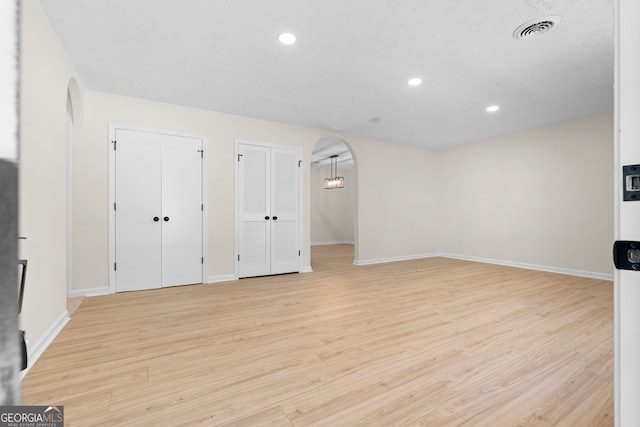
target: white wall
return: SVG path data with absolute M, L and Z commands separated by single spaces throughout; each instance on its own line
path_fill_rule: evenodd
M 404 144 L 391 144 L 374 141 L 363 146 L 349 142 L 357 157 L 358 184 L 358 221 L 357 230 L 359 255 L 355 258 L 361 264 L 382 260 L 417 257 L 434 254 L 439 250 L 438 229 L 439 183 L 438 172 L 439 152 Z
M 355 175 L 353 169 L 339 170 L 338 176 L 344 177 L 344 188 L 328 190 L 324 189 L 324 179 L 331 175 L 330 168 L 311 167 L 311 183 L 310 190 L 311 200 L 310 204 L 311 210 L 311 244 L 324 244 L 335 242 L 354 243 L 355 237 L 354 225 L 356 196 L 355 191 Z
M 206 136 L 207 142 L 207 197 L 208 209 L 207 228 L 207 276 L 213 278 L 233 276 L 235 252 L 234 245 L 234 138 L 303 147 L 304 156 L 308 159 L 311 147 L 317 138 L 313 131 L 253 119 L 86 90 L 86 120 L 85 133 L 74 140 L 73 171 L 74 230 L 73 253 L 74 261 L 73 292 L 88 289 L 99 290 L 108 287 L 108 150 L 110 146 L 107 133 L 109 123 L 133 125 L 153 129 L 162 129 L 178 131 Z M 305 240 L 308 245 L 308 195 L 304 200 Z M 308 182 L 308 170 L 303 170 L 303 182 Z M 302 264 L 308 266 L 310 262 L 307 252 Z
M 28 238 L 20 242 L 20 256 L 29 261 L 21 321 L 21 327 L 27 331 L 30 354 L 44 350 L 45 344 L 66 321 L 66 272 L 67 156 L 66 103 L 69 80 L 77 74 L 39 4 L 36 0 L 23 0 L 21 18 L 20 143 L 19 234 Z
M 611 184 L 613 157 L 613 119 L 611 111 L 476 142 L 443 150 L 439 154 L 441 173 L 439 178 L 441 211 L 439 221 L 443 238 L 441 248 L 442 252 L 484 259 L 507 261 L 608 275 L 612 275 L 611 250 L 613 235 L 613 196 Z
M 610 255 L 612 217 L 611 202 L 612 120 L 610 112 L 438 151 L 407 145 L 338 134 L 350 144 L 357 161 L 357 219 L 355 232 L 358 242 L 356 260 L 358 264 L 433 255 L 442 252 L 462 256 L 554 267 L 588 273 L 611 274 Z M 106 289 L 108 285 L 107 127 L 110 122 L 204 134 L 208 141 L 208 255 L 207 276 L 213 279 L 233 276 L 235 254 L 233 230 L 234 216 L 233 184 L 234 168 L 234 142 L 236 138 L 302 147 L 306 166 L 315 141 L 327 135 L 323 131 L 86 90 L 85 94 L 86 126 L 74 139 L 73 288 L 77 293 L 93 289 Z M 308 165 L 303 171 L 304 267 L 310 266 L 308 247 L 311 241 L 311 174 Z
M 249 140 L 302 147 L 305 167 L 303 171 L 303 267 L 310 267 L 310 155 L 316 140 L 328 136 L 326 131 L 295 126 L 92 91 L 84 90 L 85 127 L 74 134 L 73 169 L 73 293 L 104 293 L 108 287 L 108 147 L 108 123 L 126 124 L 156 129 L 166 129 L 204 135 L 208 142 L 207 154 L 208 252 L 207 274 L 212 280 L 234 276 L 234 143 L 235 139 Z M 424 174 L 424 162 L 433 162 L 434 152 L 417 147 L 365 138 L 336 134 L 350 144 L 356 157 L 362 154 L 369 165 L 358 172 L 358 180 L 377 184 L 372 191 L 363 191 L 363 206 L 369 206 L 372 199 L 376 205 L 372 210 L 360 211 L 359 223 L 364 234 L 371 237 L 361 244 L 361 249 L 367 258 L 382 258 L 399 252 L 403 254 L 418 254 L 436 249 L 433 236 L 435 215 L 434 188 L 435 169 L 430 168 L 430 173 Z M 400 189 L 377 182 L 381 170 L 386 170 L 399 179 Z M 428 220 L 417 227 L 411 222 L 417 217 Z M 407 202 L 414 207 L 408 211 L 402 207 Z M 389 158 L 399 154 L 397 161 L 389 163 Z M 422 192 L 418 198 L 414 194 L 418 189 Z

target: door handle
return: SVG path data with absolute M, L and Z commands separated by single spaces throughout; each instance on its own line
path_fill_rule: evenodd
M 265 220 L 269 220 L 271 218 L 269 216 L 265 216 L 264 218 Z
M 166 222 L 169 221 L 169 217 L 167 216 L 166 216 L 162 219 Z
M 153 218 L 154 223 L 155 222 L 158 222 L 159 220 L 159 216 L 158 218 L 157 216 Z
M 277 216 L 273 216 L 273 220 L 277 220 L 279 218 Z

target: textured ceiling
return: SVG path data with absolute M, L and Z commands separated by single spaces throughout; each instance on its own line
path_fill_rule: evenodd
M 431 147 L 450 146 L 613 108 L 613 0 L 141 0 L 39 0 L 76 67 L 85 86 L 90 89 L 323 129 Z M 561 15 L 562 22 L 548 33 L 529 40 L 515 40 L 511 34 L 522 23 L 549 15 Z M 281 46 L 276 37 L 285 30 L 298 36 L 296 45 Z M 411 77 L 422 77 L 423 84 L 413 88 L 406 84 Z M 500 111 L 491 115 L 484 110 L 490 104 L 500 104 Z M 378 124 L 370 120 L 375 117 L 382 118 Z

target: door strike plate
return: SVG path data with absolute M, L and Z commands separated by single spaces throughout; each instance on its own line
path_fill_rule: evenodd
M 623 166 L 623 201 L 640 201 L 640 164 L 635 165 L 631 165 Z

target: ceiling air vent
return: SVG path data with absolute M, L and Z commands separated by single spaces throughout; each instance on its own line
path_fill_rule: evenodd
M 553 29 L 561 20 L 561 16 L 545 16 L 545 17 L 532 20 L 521 25 L 514 31 L 513 36 L 516 39 L 530 39 L 541 35 Z

